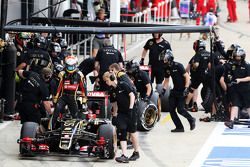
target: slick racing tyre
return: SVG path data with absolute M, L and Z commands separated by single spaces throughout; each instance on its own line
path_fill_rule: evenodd
M 22 126 L 21 130 L 20 139 L 22 139 L 27 137 L 31 138 L 35 138 L 37 133 L 37 131 L 39 127 L 39 125 L 37 123 L 33 122 L 25 122 Z M 20 143 L 19 151 L 21 155 L 30 155 L 31 157 L 30 152 L 31 154 L 30 150 L 27 149 L 29 148 L 24 145 L 26 144 Z
M 104 148 L 103 152 L 100 156 L 101 159 L 113 159 L 115 155 L 114 142 L 113 133 L 114 129 L 112 125 L 110 124 L 103 124 L 102 126 L 101 124 L 98 130 L 98 135 L 97 140 L 98 140 L 102 137 L 107 141 L 108 141 L 107 145 Z
M 159 93 L 161 102 L 161 112 L 169 112 L 169 101 L 170 89 L 167 89 L 163 97 L 161 94 L 163 88 L 161 84 L 160 86 L 157 86 L 157 92 Z
M 158 110 L 155 104 L 151 102 L 144 102 L 143 100 L 139 100 L 137 105 L 138 107 L 138 111 L 137 109 L 138 115 L 138 119 L 137 126 L 138 130 L 144 131 L 148 131 L 152 129 L 155 125 L 157 121 L 158 117 Z
M 162 111 L 161 106 L 161 100 L 159 96 L 159 93 L 156 91 L 154 91 L 150 99 L 157 107 L 158 112 L 157 115 L 158 116 L 157 121 L 159 121 L 161 117 L 161 109 Z

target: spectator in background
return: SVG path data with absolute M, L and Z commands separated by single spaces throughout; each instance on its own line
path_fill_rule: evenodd
M 142 10 L 146 10 L 149 6 L 149 0 L 142 0 Z
M 129 1 L 130 0 L 120 0 L 120 11 L 121 15 L 120 18 L 120 22 L 127 22 L 128 7 Z
M 106 36 L 106 34 L 102 34 L 104 33 L 100 34 L 96 34 L 93 41 L 93 45 L 92 56 L 95 57 L 96 57 L 96 55 L 99 49 L 103 47 L 103 43 Z M 97 16 L 95 20 L 95 21 L 100 22 L 107 22 L 110 20 L 106 19 L 106 16 L 105 11 L 102 7 L 101 9 L 99 9 Z
M 190 13 L 194 11 L 194 9 L 192 1 L 188 0 L 180 0 L 180 3 L 176 5 L 179 6 L 179 11 L 181 19 L 181 24 L 186 25 L 188 24 L 190 16 Z M 187 33 L 188 37 L 189 39 L 190 37 L 190 33 Z M 180 40 L 182 37 L 182 33 L 180 33 Z
M 236 0 L 227 0 L 227 6 L 229 15 L 228 22 L 236 22 L 237 21 L 236 6 Z
M 77 0 L 72 0 L 71 3 L 71 9 L 75 9 L 75 10 L 79 11 L 80 17 L 81 19 L 82 17 L 82 10 L 81 6 L 77 3 Z

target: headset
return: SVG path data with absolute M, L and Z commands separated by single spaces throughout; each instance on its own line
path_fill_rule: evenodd
M 114 74 L 110 72 L 110 77 L 109 77 L 111 81 L 114 81 L 116 77 L 115 76 Z

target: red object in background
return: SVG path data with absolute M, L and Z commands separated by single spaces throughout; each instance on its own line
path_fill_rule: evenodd
M 207 11 L 211 11 L 210 10 L 212 7 L 214 14 L 216 11 L 216 0 L 208 0 L 207 3 Z
M 196 25 L 199 26 L 200 24 L 200 16 L 196 18 Z
M 229 21 L 232 22 L 236 22 L 237 21 L 236 6 L 236 1 L 234 0 L 227 0 L 227 5 L 229 16 Z
M 200 13 L 202 17 L 207 13 L 207 11 L 206 4 L 204 4 L 204 0 L 197 0 L 197 13 Z

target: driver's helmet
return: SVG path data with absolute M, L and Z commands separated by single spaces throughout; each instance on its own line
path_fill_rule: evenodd
M 67 72 L 72 73 L 76 71 L 77 67 L 78 61 L 77 57 L 76 57 L 72 55 L 67 55 L 69 56 L 65 57 L 65 67 Z

